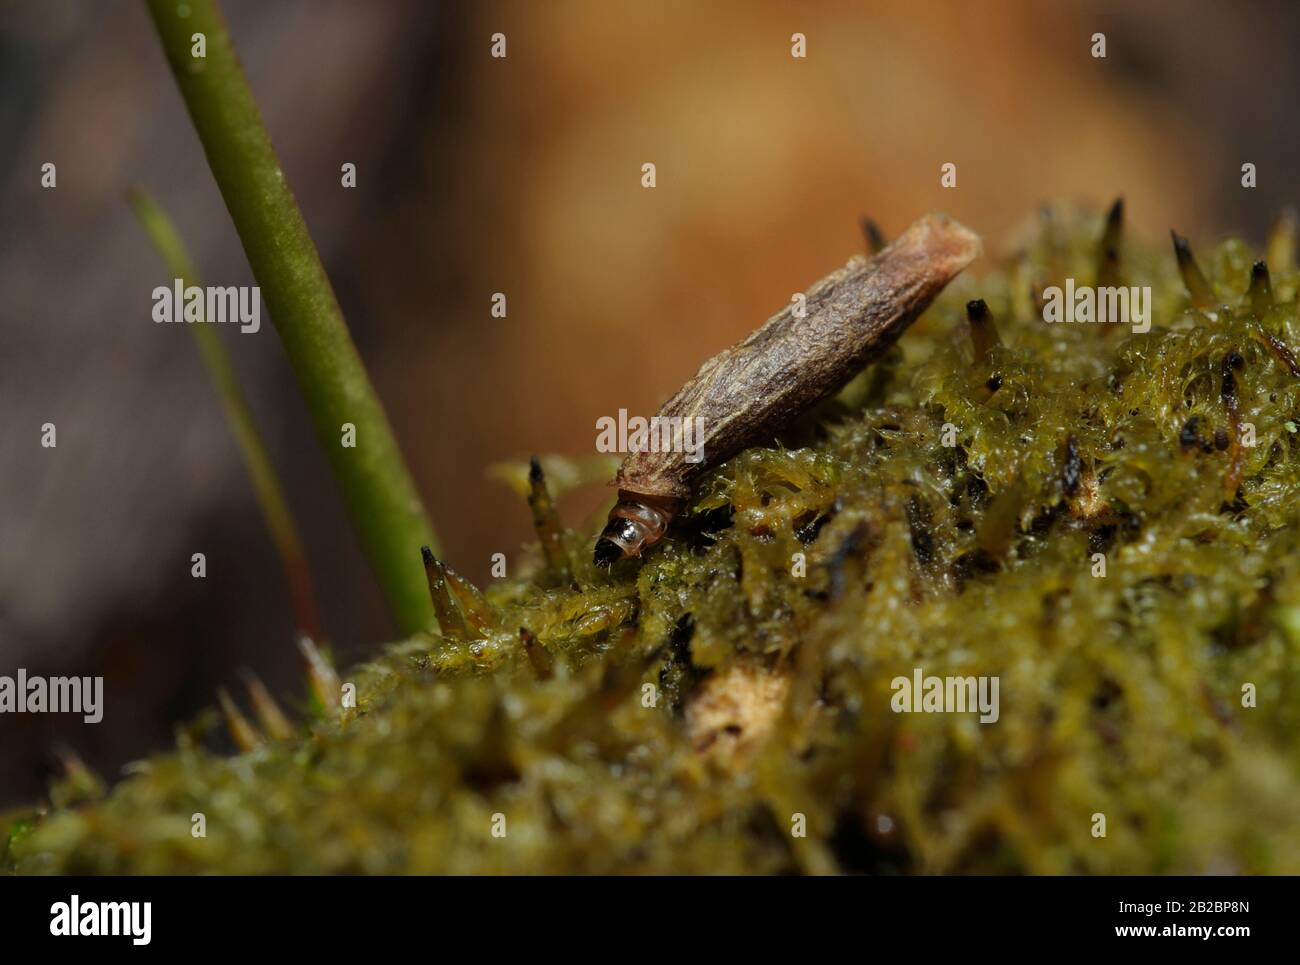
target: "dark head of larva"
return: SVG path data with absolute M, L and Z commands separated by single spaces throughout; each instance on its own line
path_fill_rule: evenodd
M 597 566 L 610 567 L 621 559 L 640 556 L 645 550 L 662 540 L 680 505 L 680 500 L 651 496 L 620 490 L 618 502 L 610 512 L 607 523 L 595 545 L 594 561 Z

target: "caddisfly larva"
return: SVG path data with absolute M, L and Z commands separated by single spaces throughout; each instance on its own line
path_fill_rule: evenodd
M 608 566 L 622 558 L 635 557 L 660 540 L 690 494 L 693 479 L 745 448 L 765 441 L 814 404 L 842 388 L 856 373 L 890 347 L 947 284 L 979 254 L 982 246 L 977 235 L 945 215 L 934 214 L 923 217 L 871 259 L 859 255 L 819 282 L 741 342 L 713 357 L 661 409 L 656 417 L 664 425 L 702 426 L 702 432 L 689 453 L 677 445 L 630 453 L 623 462 L 614 481 L 620 495 L 594 548 L 595 564 Z

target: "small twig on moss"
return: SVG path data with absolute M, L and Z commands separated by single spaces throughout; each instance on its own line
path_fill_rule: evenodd
M 167 58 L 278 333 L 368 559 L 402 633 L 428 628 L 433 612 L 418 568 L 412 565 L 414 546 L 438 544 L 385 414 L 351 338 L 315 246 L 290 190 L 214 0 L 146 0 Z M 355 447 L 342 446 L 343 425 L 354 426 Z
M 207 324 L 197 323 L 186 326 L 194 337 L 241 453 L 273 543 L 281 560 L 289 586 L 292 606 L 299 631 L 317 637 L 321 636 L 317 605 L 303 544 L 280 482 L 240 386 L 229 357 L 214 328 Z M 142 190 L 134 188 L 127 194 L 130 205 L 173 278 L 180 278 L 185 286 L 201 285 L 187 250 L 166 213 Z

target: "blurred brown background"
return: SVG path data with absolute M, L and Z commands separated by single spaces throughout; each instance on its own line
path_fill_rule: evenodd
M 414 0 L 226 0 L 226 16 L 266 122 L 453 564 L 484 580 L 492 552 L 514 555 L 530 535 L 524 504 L 483 472 L 490 463 L 535 452 L 592 453 L 596 419 L 622 408 L 648 415 L 708 356 L 734 341 L 860 246 L 857 216 L 870 213 L 893 235 L 925 210 L 946 209 L 995 243 L 1046 198 L 1127 199 L 1130 225 L 1153 239 L 1173 225 L 1201 240 L 1231 229 L 1259 237 L 1279 207 L 1293 201 L 1300 140 L 1289 103 L 1299 85 L 1300 9 L 1281 3 L 962 2 L 606 4 L 597 0 L 444 4 Z M 168 278 L 122 200 L 130 184 L 144 185 L 175 217 L 207 284 L 252 284 L 251 275 L 141 4 L 84 0 L 26 0 L 0 9 L 0 285 L 0 672 L 104 674 L 105 721 L 92 727 L 69 715 L 0 715 L 0 807 L 37 797 L 51 769 L 50 746 L 64 740 L 105 774 L 164 746 L 171 724 L 197 711 L 246 664 L 286 695 L 301 689 L 285 586 L 233 443 L 192 341 L 180 328 L 150 322 L 150 291 Z M 255 337 L 223 331 L 306 536 L 328 633 L 342 661 L 356 660 L 391 632 L 270 323 Z M 565 502 L 570 520 L 588 514 L 606 494 L 589 491 Z M 1240 188 L 1241 162 L 1258 164 L 1259 188 Z M 58 189 L 39 188 L 40 165 L 58 164 Z M 40 425 L 58 424 L 58 449 L 39 447 Z M 342 162 L 358 164 L 358 188 L 339 187 Z M 194 551 L 208 554 L 208 579 L 189 577 Z M 507 34 L 508 58 L 489 58 L 492 33 Z M 940 188 L 939 166 L 957 164 L 958 188 Z M 490 297 L 507 293 L 509 318 L 491 318 Z M 790 35 L 807 35 L 808 58 L 790 58 Z M 657 164 L 658 187 L 640 187 L 642 163 Z M 1091 35 L 1106 33 L 1107 59 L 1090 57 Z

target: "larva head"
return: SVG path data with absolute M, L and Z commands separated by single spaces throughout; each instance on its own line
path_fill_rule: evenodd
M 595 545 L 594 558 L 595 565 L 608 567 L 622 559 L 636 557 L 662 539 L 680 504 L 679 500 L 620 491 L 620 499 L 610 512 L 608 521 Z

